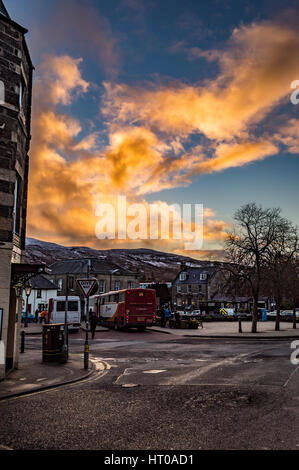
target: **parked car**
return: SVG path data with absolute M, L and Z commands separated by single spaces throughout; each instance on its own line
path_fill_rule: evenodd
M 267 314 L 267 320 L 274 320 L 276 319 L 277 311 L 275 310 L 273 311 L 268 311 Z
M 30 323 L 35 321 L 35 315 L 32 313 L 27 313 L 27 322 Z M 22 323 L 26 322 L 25 321 L 26 317 L 26 312 L 22 312 L 22 317 L 21 315 Z
M 205 317 L 201 315 L 201 311 L 199 310 L 192 310 L 194 311 L 190 312 L 190 316 L 194 317 L 198 319 L 199 318 L 203 318 Z
M 281 311 L 280 314 L 281 320 L 288 321 L 293 321 L 293 310 L 283 310 L 285 311 Z M 299 321 L 299 309 L 296 309 L 296 321 Z
M 219 313 L 215 312 L 211 312 L 210 314 L 209 312 L 209 316 L 212 320 L 219 321 L 225 321 L 226 319 L 226 317 L 222 314 L 218 312 Z
M 241 319 L 243 321 L 248 321 L 252 320 L 252 314 L 248 312 L 241 312 L 243 313 L 238 313 L 236 314 L 237 318 L 237 319 Z
M 230 320 L 235 320 L 237 317 L 237 315 L 234 309 L 232 308 L 221 308 L 219 311 L 219 313 L 225 318 L 223 319 Z

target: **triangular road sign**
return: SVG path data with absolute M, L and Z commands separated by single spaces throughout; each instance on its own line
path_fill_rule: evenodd
M 98 281 L 94 278 L 90 278 L 88 279 L 77 279 L 76 281 L 82 293 L 85 297 L 89 297 L 91 293 Z

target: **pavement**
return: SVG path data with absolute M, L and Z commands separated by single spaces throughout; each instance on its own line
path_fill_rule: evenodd
M 7 399 L 29 394 L 73 383 L 88 378 L 94 371 L 93 363 L 89 363 L 89 369 L 85 371 L 83 355 L 78 361 L 78 354 L 70 354 L 68 362 L 64 364 L 54 363 L 42 363 L 42 352 L 39 350 L 29 350 L 24 353 L 19 355 L 19 366 L 17 370 L 13 370 L 3 381 L 0 381 L 0 401 Z
M 297 328 L 293 330 L 293 326 L 291 322 L 280 322 L 280 331 L 275 331 L 275 322 L 271 321 L 267 321 L 265 322 L 259 321 L 257 325 L 257 333 L 251 333 L 251 321 L 242 321 L 242 333 L 239 333 L 239 325 L 237 321 L 224 321 L 222 322 L 203 322 L 203 328 L 199 327 L 198 329 L 183 329 L 167 328 L 169 327 L 162 328 L 158 326 L 151 327 L 151 330 L 181 337 L 194 337 L 217 338 L 227 338 L 250 339 L 262 338 L 275 339 L 299 339 L 299 323 L 297 324 Z
M 88 370 L 84 370 L 84 359 L 83 355 L 75 354 L 69 354 L 68 362 L 64 364 L 56 363 L 44 363 L 42 360 L 42 352 L 39 348 L 38 350 L 26 350 L 23 354 L 19 353 L 19 360 L 18 369 L 11 371 L 7 377 L 0 382 L 0 401 L 7 399 L 41 391 L 73 383 L 86 379 L 94 372 L 95 368 L 92 362 L 89 362 L 89 366 Z M 29 323 L 27 329 L 22 326 L 21 331 L 25 331 L 27 335 L 42 335 L 42 325 L 33 323 Z M 98 326 L 97 332 L 107 330 Z
M 84 370 L 84 362 L 83 355 L 71 354 L 69 356 L 68 362 L 64 364 L 54 363 L 42 363 L 42 350 L 26 350 L 25 353 L 19 355 L 19 368 L 11 372 L 4 380 L 0 381 L 0 401 L 6 399 L 24 395 L 76 382 L 87 378 L 96 370 L 90 361 L 88 370 Z M 192 329 L 178 329 L 162 328 L 158 326 L 152 327 L 149 330 L 179 337 L 219 338 L 254 339 L 258 338 L 278 340 L 279 339 L 299 339 L 299 326 L 294 330 L 291 323 L 281 323 L 280 331 L 275 331 L 275 322 L 258 322 L 258 333 L 255 334 L 251 333 L 251 322 L 242 322 L 242 333 L 238 332 L 238 322 L 212 322 L 210 323 L 204 323 L 204 328 Z M 26 335 L 42 335 L 42 325 L 31 323 L 26 329 L 22 326 L 22 330 L 26 332 Z M 111 330 L 98 326 L 97 333 L 104 333 Z

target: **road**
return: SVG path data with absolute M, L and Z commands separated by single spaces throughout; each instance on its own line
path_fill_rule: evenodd
M 100 360 L 106 363 L 106 374 L 95 374 L 87 381 L 41 393 L 0 403 L 0 444 L 13 449 L 107 449 L 112 450 L 165 449 L 172 450 L 230 449 L 299 449 L 299 367 L 290 363 L 290 340 L 242 340 L 190 338 L 180 338 L 156 332 L 125 332 L 109 331 L 98 333 L 95 340 L 90 340 L 90 357 L 95 364 Z M 70 336 L 70 351 L 78 354 L 78 360 L 82 360 L 84 332 Z M 30 337 L 27 347 L 40 348 L 40 337 Z

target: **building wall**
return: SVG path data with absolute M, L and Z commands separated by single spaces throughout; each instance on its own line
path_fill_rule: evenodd
M 24 37 L 25 29 L 4 18 L 0 17 L 0 306 L 4 311 L 2 337 L 6 358 L 7 370 L 18 365 L 18 341 L 21 317 L 21 299 L 16 299 L 15 291 L 11 286 L 11 263 L 19 263 L 23 261 L 25 245 L 27 198 L 28 174 L 29 160 L 28 155 L 30 140 L 31 96 L 32 92 L 32 67 Z M 0 379 L 5 375 L 5 368 L 2 363 L 0 367 Z
M 49 299 L 57 297 L 57 289 L 45 289 L 41 290 L 41 298 L 37 297 L 38 293 L 38 289 L 33 289 L 28 299 L 28 304 L 31 305 L 31 313 L 35 314 L 35 312 L 38 308 L 39 304 L 49 304 Z M 22 311 L 25 312 L 26 310 L 26 304 L 27 298 L 24 290 L 23 293 L 23 302 Z
M 129 276 L 128 275 L 122 276 L 117 276 L 111 275 L 111 282 L 112 290 L 114 290 L 114 285 L 115 281 L 120 281 L 120 288 L 119 290 L 128 288 L 128 283 L 131 282 L 132 284 L 132 288 L 139 288 L 139 281 L 137 277 L 133 275 Z M 62 279 L 62 290 L 58 290 L 58 295 L 66 296 L 66 281 L 67 275 L 65 274 L 53 275 L 46 276 L 58 287 Z M 110 291 L 110 275 L 106 274 L 93 274 L 92 272 L 91 277 L 95 277 L 99 282 L 104 281 L 105 287 L 104 293 Z M 74 289 L 69 291 L 69 295 L 80 295 L 81 292 L 76 283 L 76 279 L 85 278 L 87 275 L 72 275 L 70 272 L 69 276 L 74 276 Z
M 10 284 L 11 278 L 10 274 L 11 270 L 10 268 L 11 260 L 11 251 L 12 247 L 0 247 L 0 308 L 3 309 L 2 339 L 1 340 L 2 345 L 0 346 L 2 351 L 4 351 L 4 357 L 0 357 L 0 378 L 4 377 L 5 373 L 5 362 L 7 342 L 8 326 L 9 309 L 10 289 Z

